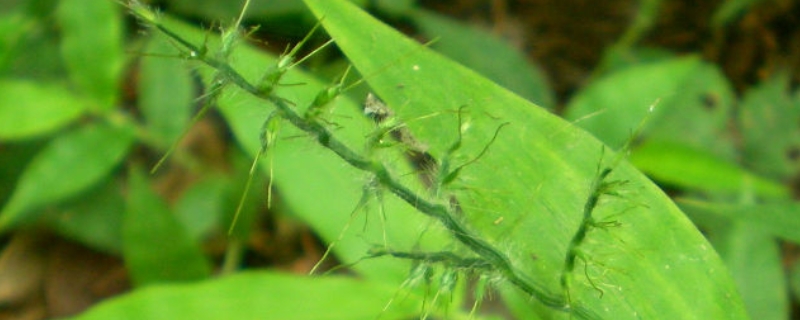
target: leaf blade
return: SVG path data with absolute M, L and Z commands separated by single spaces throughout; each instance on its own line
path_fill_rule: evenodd
M 101 304 L 72 319 L 79 320 L 112 319 L 216 319 L 222 317 L 232 319 L 374 319 L 388 299 L 394 294 L 396 288 L 378 283 L 340 277 L 318 278 L 302 277 L 268 271 L 256 272 L 245 272 L 222 278 L 195 284 L 163 285 L 145 288 Z M 383 317 L 389 319 L 407 318 L 415 314 L 419 306 L 419 297 L 411 296 L 407 301 L 386 311 Z
M 124 124 L 91 123 L 80 127 L 56 138 L 40 151 L 25 169 L 11 197 L 0 214 L 0 230 L 6 231 L 24 221 L 31 221 L 38 216 L 37 208 L 69 198 L 76 195 L 93 185 L 109 174 L 114 167 L 121 162 L 134 142 L 134 129 Z

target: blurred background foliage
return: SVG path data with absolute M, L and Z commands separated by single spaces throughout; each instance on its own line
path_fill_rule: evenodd
M 198 75 L 172 61 L 181 54 L 170 42 L 149 37 L 118 3 L 106 0 L 13 0 L 0 3 L 0 228 L 4 245 L 0 262 L 0 316 L 9 318 L 32 319 L 73 315 L 102 299 L 146 284 L 204 279 L 241 261 L 244 268 L 275 268 L 305 274 L 326 247 L 281 201 L 279 189 L 272 210 L 265 208 L 265 179 L 260 176 L 246 206 L 243 226 L 229 239 L 225 234 L 251 162 L 236 144 L 222 119 L 213 113 L 193 127 L 166 168 L 151 176 L 147 171 L 183 131 L 203 95 Z M 800 237 L 800 205 L 797 201 L 800 164 L 800 5 L 792 0 L 664 1 L 447 0 L 428 1 L 355 1 L 390 24 L 535 103 L 585 128 L 610 146 L 620 146 L 653 103 L 656 110 L 632 150 L 630 161 L 662 186 L 710 239 L 733 273 L 751 316 L 757 319 L 795 319 L 800 287 L 800 268 L 796 262 Z M 245 19 L 245 25 L 259 25 L 248 40 L 259 48 L 277 53 L 304 36 L 315 22 L 301 1 L 267 1 L 254 1 Z M 166 0 L 149 3 L 166 13 L 208 29 L 237 17 L 241 4 L 218 0 Z M 317 74 L 335 76 L 344 63 L 336 51 L 328 50 L 308 61 L 305 67 Z M 334 284 L 324 283 L 318 290 L 344 296 Z M 355 296 L 360 288 L 341 289 Z M 326 39 L 314 36 L 317 46 Z

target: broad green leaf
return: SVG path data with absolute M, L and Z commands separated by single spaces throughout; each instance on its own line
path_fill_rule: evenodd
M 743 145 L 743 163 L 758 172 L 777 179 L 785 180 L 797 174 L 800 169 L 800 162 L 797 155 L 800 151 L 800 128 L 797 123 L 800 119 L 800 101 L 791 97 L 789 90 L 789 79 L 788 74 L 781 74 L 765 81 L 746 93 L 742 103 L 739 115 L 739 120 Z
M 126 210 L 122 228 L 123 236 L 123 256 L 133 282 L 137 286 L 149 285 L 158 283 L 200 280 L 208 277 L 211 272 L 210 264 L 205 258 L 198 243 L 194 242 L 175 216 L 163 201 L 150 189 L 149 182 L 141 170 L 132 169 L 129 179 L 129 193 L 126 203 Z
M 451 189 L 463 210 L 462 221 L 468 224 L 473 238 L 480 238 L 493 247 L 492 252 L 508 259 L 518 282 L 536 288 L 541 299 L 552 305 L 566 304 L 566 295 L 559 283 L 568 244 L 577 228 L 603 153 L 603 145 L 587 133 L 447 59 L 443 58 L 377 21 L 345 1 L 305 0 L 325 28 L 361 74 L 372 75 L 366 79 L 371 87 L 403 119 L 417 119 L 406 124 L 416 138 L 429 146 L 434 157 L 441 158 L 457 137 L 458 121 L 453 111 L 465 105 L 463 143 L 456 155 L 468 160 L 482 150 L 502 123 L 509 122 L 483 157 L 463 170 L 457 182 L 468 189 Z M 620 196 L 604 198 L 593 214 L 597 221 L 617 221 L 621 227 L 591 232 L 580 248 L 590 256 L 587 272 L 604 292 L 602 299 L 585 277 L 580 263 L 574 274 L 575 284 L 570 291 L 573 316 L 589 318 L 742 318 L 746 315 L 733 283 L 720 259 L 690 222 L 660 190 L 628 164 L 620 163 L 609 181 L 628 181 L 616 191 Z M 467 251 L 452 241 L 445 241 L 438 250 Z M 556 316 L 569 316 L 554 310 Z M 529 296 L 522 301 L 537 301 Z M 612 152 L 605 150 L 607 160 Z M 698 62 L 682 62 L 691 66 Z
M 99 184 L 84 195 L 59 207 L 58 214 L 50 224 L 59 234 L 82 243 L 98 250 L 116 255 L 120 254 L 122 250 L 122 228 L 125 204 L 122 187 L 119 182 L 114 179 L 107 179 L 103 183 Z
M 680 206 L 688 211 L 701 213 L 739 222 L 785 240 L 800 244 L 800 210 L 800 203 L 794 202 L 771 202 L 760 204 L 753 204 L 747 205 L 706 202 L 688 199 L 684 199 L 679 201 Z
M 66 125 L 80 117 L 85 111 L 85 103 L 61 86 L 40 82 L 35 82 L 16 80 L 0 80 L 0 140 L 15 140 L 31 138 L 48 134 Z
M 731 147 L 722 138 L 726 132 L 730 106 L 733 100 L 733 93 L 726 79 L 715 66 L 690 56 L 637 65 L 610 73 L 590 84 L 577 94 L 568 104 L 565 117 L 576 122 L 601 140 L 613 147 L 621 146 L 637 128 L 643 119 L 647 118 L 647 124 L 641 133 L 643 137 L 683 143 L 696 148 L 704 148 L 723 156 L 729 156 Z M 650 112 L 651 106 L 655 108 Z
M 484 30 L 458 22 L 431 12 L 420 10 L 413 11 L 410 17 L 424 35 L 437 41 L 431 46 L 438 51 L 454 60 L 467 66 L 480 73 L 486 77 L 533 102 L 548 108 L 554 108 L 554 98 L 543 72 L 509 44 Z
M 631 156 L 631 161 L 638 168 L 658 181 L 671 185 L 693 190 L 700 190 L 710 192 L 725 192 L 735 194 L 744 186 L 752 186 L 755 192 L 760 195 L 770 197 L 786 197 L 789 193 L 786 187 L 747 171 L 735 164 L 727 161 L 705 151 L 670 142 L 651 141 L 637 148 Z
M 118 86 L 123 64 L 122 39 L 122 20 L 118 5 L 114 1 L 98 0 L 62 0 L 59 5 L 57 15 L 62 31 L 61 52 L 69 70 L 72 79 L 84 93 L 94 101 L 93 109 L 97 111 L 107 111 L 115 106 L 118 96 Z
M 313 278 L 266 271 L 256 272 L 245 272 L 226 277 L 193 284 L 156 285 L 136 290 L 129 294 L 112 299 L 98 305 L 81 315 L 71 318 L 75 320 L 126 319 L 168 319 L 172 320 L 189 319 L 194 320 L 213 319 L 296 320 L 375 319 L 377 314 L 382 319 L 412 319 L 420 309 L 420 297 L 413 295 L 397 300 L 385 313 L 381 310 L 397 291 L 396 287 L 361 279 L 338 277 Z
M 140 110 L 145 118 L 148 131 L 152 134 L 165 146 L 179 138 L 189 120 L 193 101 L 193 89 L 192 80 L 188 70 L 184 66 L 172 59 L 168 59 L 158 56 L 144 56 L 141 60 L 138 101 Z M 161 36 L 156 36 L 150 38 L 145 50 L 149 53 L 157 55 L 179 55 L 174 46 Z
M 42 207 L 76 196 L 102 180 L 122 161 L 134 141 L 134 129 L 126 125 L 97 122 L 83 125 L 56 137 L 44 147 L 24 170 L 10 199 L 4 206 L 0 215 L 0 231 L 5 232 L 22 222 L 30 222 L 38 216 Z
M 738 286 L 751 319 L 787 319 L 789 309 L 786 283 L 782 266 L 780 251 L 778 245 L 772 237 L 754 229 L 747 223 L 736 222 L 731 224 L 726 230 L 716 230 L 710 239 L 728 266 Z

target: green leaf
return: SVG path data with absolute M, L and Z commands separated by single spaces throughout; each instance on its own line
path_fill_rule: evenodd
M 420 298 L 413 295 L 395 301 L 392 307 L 383 312 L 383 308 L 396 292 L 397 288 L 379 283 L 344 277 L 311 278 L 273 272 L 245 272 L 196 284 L 180 284 L 151 286 L 105 302 L 72 319 L 77 320 L 122 319 L 190 319 L 194 320 L 213 319 L 305 320 L 310 319 L 324 320 L 329 319 L 375 319 L 378 314 L 383 319 L 412 319 L 420 308 Z
M 748 205 L 716 203 L 685 199 L 679 201 L 680 206 L 689 212 L 693 213 L 698 212 L 739 222 L 785 240 L 800 244 L 800 216 L 796 213 L 800 212 L 800 203 L 794 202 L 771 202 L 760 204 L 752 204 Z
M 119 255 L 122 250 L 122 228 L 125 209 L 125 202 L 122 195 L 123 191 L 119 183 L 114 179 L 108 179 L 104 182 L 91 189 L 83 196 L 60 207 L 59 213 L 50 224 L 58 233 L 66 237 L 80 242 L 88 246 L 110 254 Z
M 103 123 L 89 123 L 56 137 L 28 164 L 19 180 L 12 196 L 3 208 L 0 217 L 0 231 L 5 232 L 22 222 L 30 222 L 39 216 L 41 208 L 77 195 L 99 182 L 111 172 L 123 159 L 134 141 L 134 129 L 128 126 Z
M 107 111 L 115 106 L 118 96 L 118 86 L 123 64 L 122 39 L 122 21 L 118 6 L 114 1 L 98 0 L 62 0 L 58 8 L 57 14 L 62 30 L 61 52 L 69 70 L 71 78 L 85 94 L 96 103 L 91 107 L 97 111 Z
M 800 159 L 797 155 L 800 151 L 800 128 L 797 123 L 800 119 L 800 100 L 794 99 L 790 94 L 788 74 L 780 74 L 747 91 L 743 100 L 739 117 L 743 147 L 743 163 L 758 172 L 777 179 L 785 180 L 797 174 L 800 169 Z
M 736 194 L 744 187 L 752 187 L 756 194 L 769 197 L 787 197 L 790 191 L 780 184 L 747 171 L 735 164 L 722 159 L 706 151 L 671 142 L 651 141 L 637 148 L 631 155 L 631 161 L 638 168 L 660 182 L 689 189 L 711 192 L 724 192 Z
M 210 264 L 205 258 L 198 244 L 194 242 L 163 201 L 151 190 L 145 175 L 140 170 L 134 169 L 130 173 L 129 192 L 123 226 L 123 257 L 134 284 L 138 286 L 167 282 L 173 282 L 197 280 L 207 278 L 211 272 Z
M 637 128 L 644 118 L 648 117 L 647 124 L 641 133 L 644 137 L 677 142 L 698 148 L 704 148 L 724 156 L 731 154 L 731 146 L 725 143 L 726 139 L 720 139 L 726 133 L 729 112 L 733 99 L 733 93 L 726 79 L 716 67 L 695 57 L 683 57 L 648 63 L 624 68 L 600 78 L 580 91 L 568 104 L 564 118 L 576 121 L 579 126 L 591 132 L 601 140 L 612 146 L 621 146 Z M 654 111 L 650 113 L 650 106 L 654 106 Z
M 145 118 L 148 131 L 154 135 L 163 145 L 167 145 L 171 142 L 179 138 L 189 120 L 193 101 L 193 89 L 192 80 L 188 70 L 183 64 L 177 63 L 172 59 L 165 59 L 159 55 L 178 55 L 178 50 L 162 36 L 155 36 L 150 38 L 145 50 L 149 53 L 156 54 L 160 56 L 145 56 L 141 61 L 138 102 L 140 110 Z
M 197 241 L 201 240 L 213 230 L 219 227 L 220 218 L 222 214 L 225 193 L 230 187 L 230 180 L 218 176 L 212 175 L 190 186 L 183 194 L 176 204 L 175 209 L 176 217 L 193 240 Z
M 30 17 L 26 15 L 20 10 L 10 10 L 12 11 L 0 13 L 0 71 L 4 71 L 8 68 L 10 63 L 19 53 L 22 48 L 21 44 L 25 34 L 30 32 L 35 25 Z
M 85 103 L 63 87 L 46 83 L 15 80 L 0 80 L 0 140 L 17 140 L 46 135 L 61 128 L 80 117 L 85 112 Z
M 752 319 L 786 319 L 789 312 L 788 296 L 779 247 L 774 238 L 754 229 L 746 223 L 734 223 L 724 230 L 715 230 L 710 239 L 725 261 L 736 281 L 748 311 Z
M 544 72 L 535 65 L 509 44 L 485 30 L 466 25 L 431 12 L 420 10 L 414 10 L 410 17 L 416 24 L 422 33 L 433 39 L 437 39 L 433 48 L 454 60 L 461 63 L 521 96 L 542 106 L 554 108 L 554 97 L 547 82 Z
M 481 159 L 461 171 L 460 181 L 472 191 L 449 190 L 458 197 L 465 222 L 476 235 L 494 247 L 493 251 L 505 257 L 525 282 L 540 289 L 541 297 L 552 304 L 567 299 L 559 283 L 568 244 L 582 219 L 582 209 L 590 195 L 590 186 L 602 157 L 602 144 L 589 135 L 497 85 L 426 49 L 372 18 L 345 1 L 306 0 L 325 28 L 361 74 L 374 75 L 366 78 L 371 87 L 403 119 L 419 119 L 406 124 L 417 139 L 428 145 L 433 156 L 440 159 L 457 138 L 458 120 L 452 112 L 466 105 L 465 121 L 469 125 L 463 134 L 463 144 L 456 154 L 468 159 L 484 148 L 502 122 L 510 122 Z M 628 182 L 617 192 L 621 196 L 604 198 L 594 214 L 598 221 L 620 222 L 621 227 L 591 233 L 582 248 L 591 258 L 587 272 L 606 294 L 601 298 L 583 274 L 582 266 L 576 267 L 576 284 L 570 292 L 572 307 L 577 317 L 600 318 L 746 318 L 745 312 L 732 281 L 721 261 L 703 237 L 666 196 L 644 176 L 627 164 L 620 164 L 609 179 Z M 454 240 L 440 244 L 440 250 L 453 250 Z

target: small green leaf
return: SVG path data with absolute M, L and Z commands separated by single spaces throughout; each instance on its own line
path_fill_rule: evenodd
M 130 173 L 129 193 L 123 227 L 123 256 L 134 284 L 140 286 L 157 283 L 198 280 L 206 278 L 211 274 L 210 264 L 205 258 L 198 244 L 194 242 L 163 201 L 151 190 L 145 175 L 140 170 L 134 169 Z
M 700 150 L 677 143 L 651 141 L 637 148 L 631 155 L 631 161 L 641 170 L 657 180 L 672 185 L 686 188 L 711 192 L 726 192 L 736 194 L 745 186 L 751 186 L 757 194 L 770 197 L 786 197 L 789 193 L 787 188 L 777 183 L 749 172 L 737 165 L 724 160 L 703 150 Z
M 148 132 L 152 133 L 165 145 L 178 139 L 189 121 L 193 99 L 193 89 L 192 80 L 188 69 L 181 63 L 176 63 L 175 59 L 165 58 L 161 55 L 173 55 L 177 57 L 178 53 L 174 46 L 156 32 L 157 36 L 151 37 L 145 51 L 159 56 L 146 56 L 142 58 L 139 85 L 139 107 L 146 121 Z
M 123 64 L 122 39 L 122 19 L 120 13 L 120 7 L 114 1 L 98 0 L 65 0 L 60 2 L 57 13 L 62 29 L 62 37 L 61 52 L 70 72 L 71 79 L 96 103 L 91 107 L 98 111 L 107 111 L 115 106 L 118 96 L 118 86 Z
M 82 115 L 85 110 L 85 104 L 66 89 L 59 86 L 40 82 L 36 83 L 27 81 L 0 80 L 0 140 L 15 140 L 31 138 L 48 134 L 70 123 Z
M 214 319 L 305 320 L 309 319 L 324 320 L 349 319 L 413 319 L 421 309 L 420 297 L 413 295 L 395 301 L 385 313 L 382 309 L 397 291 L 397 287 L 353 278 L 337 277 L 313 278 L 263 271 L 259 272 L 245 272 L 196 284 L 180 284 L 153 286 L 137 290 L 129 294 L 107 301 L 72 319 L 76 320 L 135 319 L 190 319 L 195 320 Z
M 134 132 L 132 128 L 104 123 L 90 123 L 55 138 L 42 150 L 37 155 L 25 169 L 11 197 L 0 214 L 0 231 L 4 232 L 22 222 L 28 222 L 36 218 L 40 212 L 36 209 L 77 195 L 106 177 L 122 160 L 134 141 Z

